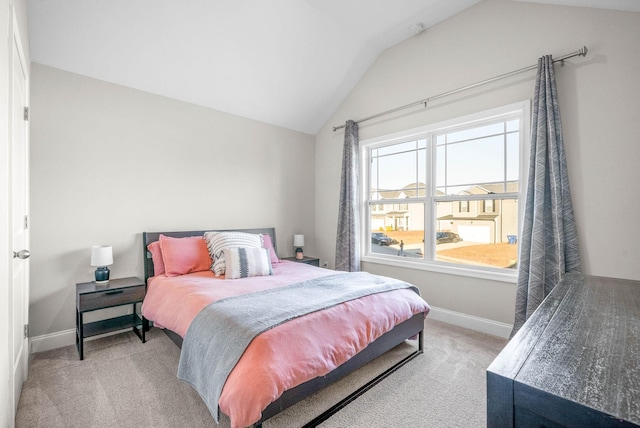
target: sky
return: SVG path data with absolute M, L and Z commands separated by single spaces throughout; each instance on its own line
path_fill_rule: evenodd
M 449 133 L 433 134 L 436 147 L 435 178 L 437 187 L 442 191 L 447 185 L 447 194 L 456 194 L 461 189 L 476 184 L 519 180 L 519 144 L 520 134 L 518 130 L 520 122 L 517 118 Z M 429 136 L 424 136 L 410 141 L 379 148 L 373 150 L 371 174 L 372 180 L 371 187 L 379 186 L 380 190 L 399 189 L 416 182 L 427 183 L 427 143 Z

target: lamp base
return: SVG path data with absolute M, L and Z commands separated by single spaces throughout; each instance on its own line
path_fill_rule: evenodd
M 95 272 L 95 282 L 98 284 L 105 284 L 109 282 L 110 272 L 110 270 L 105 266 L 101 266 L 103 267 L 98 267 Z
M 295 258 L 298 260 L 302 260 L 304 257 L 302 248 L 296 248 L 295 253 Z

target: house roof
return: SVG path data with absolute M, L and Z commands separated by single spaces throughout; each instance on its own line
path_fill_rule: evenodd
M 491 221 L 498 217 L 498 213 L 494 214 L 486 214 L 474 216 L 464 216 L 449 214 L 443 216 L 437 217 L 437 220 L 460 220 L 487 221 Z
M 426 196 L 426 186 L 423 182 L 409 183 L 401 189 L 391 190 L 377 189 L 382 200 L 422 197 Z M 489 183 L 491 184 L 473 185 L 459 192 L 458 195 L 472 195 L 496 194 L 505 193 L 505 183 Z M 516 181 L 506 182 L 506 193 L 515 193 L 519 191 L 519 183 Z M 436 188 L 436 196 L 444 196 L 445 193 Z M 371 193 L 377 190 L 372 188 Z

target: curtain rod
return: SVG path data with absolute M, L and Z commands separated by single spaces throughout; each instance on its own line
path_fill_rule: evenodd
M 418 105 L 424 104 L 426 108 L 428 102 L 457 93 L 501 79 L 530 70 L 536 69 L 539 66 L 536 64 L 531 66 L 520 69 L 485 80 L 469 85 L 424 99 L 386 111 L 366 117 L 362 119 L 355 121 L 356 124 L 386 115 Z M 553 62 L 563 61 L 569 58 L 580 56 L 586 56 L 588 51 L 586 46 L 584 46 L 577 51 L 563 56 L 553 60 Z M 345 125 L 340 125 L 332 128 L 334 132 L 339 129 L 345 128 Z

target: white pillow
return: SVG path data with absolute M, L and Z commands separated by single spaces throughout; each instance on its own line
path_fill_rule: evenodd
M 253 247 L 262 248 L 262 235 L 243 232 L 228 231 L 220 232 L 212 232 L 205 232 L 204 236 L 212 262 L 211 269 L 217 277 L 225 274 L 225 257 L 223 251 L 226 248 Z
M 223 250 L 226 267 L 225 279 L 231 279 L 244 278 L 248 277 L 259 276 L 272 275 L 272 269 L 268 250 L 264 248 L 248 247 L 243 247 L 239 248 L 226 248 Z

